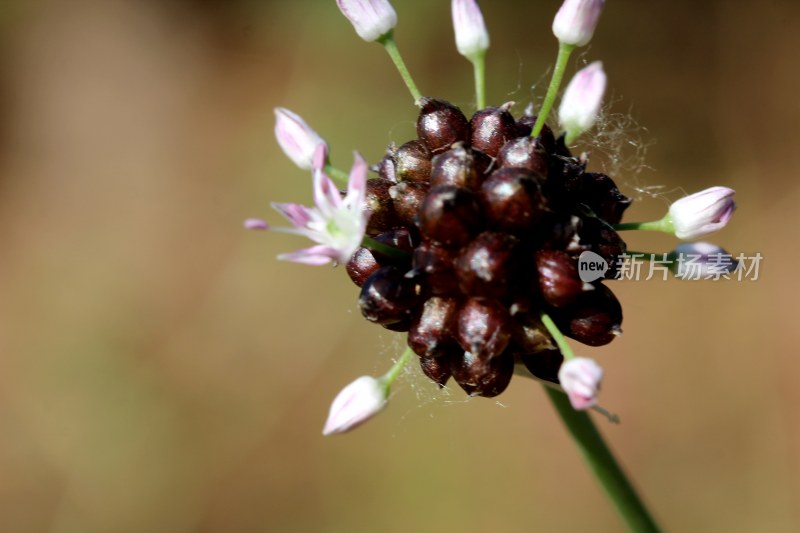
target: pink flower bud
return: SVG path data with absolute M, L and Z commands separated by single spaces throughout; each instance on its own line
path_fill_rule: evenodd
M 694 239 L 708 234 L 723 228 L 728 222 L 732 216 L 735 206 L 733 199 L 735 191 L 727 187 L 715 186 L 680 199 L 673 203 L 669 209 L 669 215 L 675 235 L 681 239 Z
M 592 359 L 580 357 L 575 357 L 564 362 L 558 373 L 558 378 L 574 409 L 579 410 L 585 410 L 595 405 L 597 401 L 597 396 L 603 374 L 602 368 Z
M 584 46 L 590 41 L 597 25 L 598 19 L 606 0 L 565 0 L 554 19 L 552 27 L 553 33 L 561 43 L 576 46 Z
M 337 4 L 341 12 L 353 25 L 358 35 L 365 41 L 374 41 L 386 35 L 397 25 L 397 15 L 391 4 L 386 0 L 337 0 Z
M 362 376 L 345 387 L 337 396 L 332 403 L 328 417 L 323 430 L 323 435 L 328 436 L 334 434 L 347 432 L 366 421 L 384 409 L 387 404 L 388 388 L 379 380 L 370 376 Z
M 268 230 L 269 226 L 267 222 L 262 219 L 256 218 L 249 218 L 244 221 L 244 228 L 251 230 Z
M 274 110 L 276 118 L 275 133 L 279 144 L 284 152 L 296 165 L 302 169 L 308 170 L 312 168 L 312 161 L 315 150 L 320 143 L 327 146 L 324 140 L 312 129 L 306 123 L 300 116 L 287 109 L 278 107 Z
M 568 142 L 572 140 L 593 126 L 598 116 L 601 107 L 606 86 L 607 78 L 600 61 L 595 61 L 578 72 L 569 83 L 563 95 L 559 109 L 559 121 L 567 133 Z
M 476 0 L 452 0 L 452 16 L 457 49 L 461 55 L 470 58 L 483 53 L 488 49 L 490 42 L 482 14 Z

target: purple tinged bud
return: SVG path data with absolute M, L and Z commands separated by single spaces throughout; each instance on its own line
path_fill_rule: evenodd
M 262 219 L 254 218 L 250 218 L 245 220 L 243 225 L 245 229 L 254 230 L 268 230 L 269 226 L 266 221 Z
M 359 36 L 364 40 L 369 42 L 377 40 L 391 32 L 397 23 L 397 14 L 388 0 L 337 0 L 337 5 L 344 16 L 351 22 Z
M 306 170 L 313 169 L 313 157 L 319 143 L 328 146 L 323 139 L 298 115 L 287 109 L 279 107 L 274 110 L 276 118 L 275 133 L 278 142 L 285 154 L 299 167 Z
M 336 397 L 332 403 L 328 417 L 323 430 L 324 436 L 347 432 L 368 420 L 385 408 L 388 402 L 388 388 L 379 380 L 370 376 L 362 376 L 345 387 Z
M 580 357 L 576 357 L 563 363 L 558 373 L 559 382 L 567 395 L 573 408 L 577 410 L 585 410 L 595 405 L 603 374 L 602 368 L 592 359 Z
M 669 215 L 675 235 L 681 239 L 691 239 L 698 238 L 723 228 L 728 222 L 732 216 L 735 206 L 733 198 L 735 191 L 727 187 L 715 186 L 680 199 L 673 203 L 669 209 Z
M 561 43 L 580 47 L 586 45 L 591 39 L 595 30 L 601 12 L 606 0 L 565 0 L 554 19 L 552 27 L 553 33 Z
M 602 62 L 595 61 L 578 72 L 569 83 L 562 98 L 559 110 L 559 122 L 567 133 L 568 143 L 593 126 L 599 114 L 607 82 L 607 77 L 602 67 Z
M 456 44 L 459 53 L 467 58 L 472 59 L 484 53 L 489 47 L 490 42 L 489 35 L 486 29 L 483 17 L 477 2 L 473 0 L 452 0 L 452 15 Z
M 721 247 L 707 242 L 695 242 L 693 243 L 683 243 L 677 246 L 670 254 L 672 262 L 671 268 L 676 278 L 687 280 L 694 280 L 720 277 L 735 271 L 739 266 L 737 261 Z

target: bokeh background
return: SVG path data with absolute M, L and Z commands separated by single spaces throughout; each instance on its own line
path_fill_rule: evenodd
M 290 236 L 244 232 L 240 221 L 251 215 L 278 219 L 269 201 L 309 201 L 311 179 L 285 159 L 274 142 L 272 108 L 285 105 L 304 116 L 332 144 L 334 164 L 348 168 L 353 148 L 375 162 L 389 142 L 412 138 L 416 109 L 380 46 L 361 42 L 332 1 L 5 0 L 0 8 L 0 532 L 619 531 L 623 526 L 586 470 L 538 385 L 518 377 L 498 400 L 467 399 L 459 389 L 439 392 L 413 368 L 403 377 L 386 412 L 352 434 L 324 440 L 320 434 L 331 398 L 359 374 L 382 374 L 402 348 L 402 339 L 361 321 L 356 291 L 342 270 L 279 263 L 274 256 L 306 244 Z M 602 403 L 622 418 L 621 426 L 598 422 L 665 528 L 672 531 L 780 532 L 800 530 L 800 329 L 797 325 L 800 204 L 798 157 L 800 4 L 792 1 L 609 1 L 595 38 L 571 66 L 602 58 L 610 79 L 609 118 L 591 151 L 594 168 L 607 168 L 636 201 L 627 220 L 656 218 L 680 195 L 720 183 L 736 188 L 739 208 L 730 226 L 712 238 L 733 252 L 764 255 L 757 282 L 638 281 L 613 284 L 625 308 L 624 335 L 607 348 L 579 350 L 598 359 L 606 370 Z M 493 44 L 488 57 L 489 102 L 518 101 L 516 110 L 541 97 L 557 49 L 549 29 L 558 0 L 483 2 Z M 400 21 L 396 36 L 422 91 L 473 109 L 470 65 L 454 52 L 448 1 L 394 0 Z M 630 234 L 632 249 L 669 250 L 675 242 L 666 235 Z

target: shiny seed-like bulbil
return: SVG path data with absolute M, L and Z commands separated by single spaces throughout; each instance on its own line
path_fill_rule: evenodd
M 508 141 L 500 150 L 497 157 L 498 166 L 502 167 L 525 168 L 542 176 L 546 177 L 549 171 L 549 156 L 538 138 L 521 137 Z
M 471 140 L 472 146 L 491 157 L 497 157 L 499 151 L 504 144 L 517 136 L 517 126 L 515 120 L 508 110 L 509 104 L 499 107 L 490 107 L 477 111 L 470 120 Z
M 563 333 L 572 338 L 590 346 L 601 346 L 610 343 L 621 333 L 622 313 L 621 305 L 612 291 L 604 285 L 598 284 L 595 290 L 584 292 L 573 304 L 564 310 L 563 318 L 559 318 L 559 325 Z
M 503 168 L 494 172 L 481 186 L 480 196 L 481 202 L 488 224 L 491 229 L 508 232 L 513 234 L 530 232 L 548 210 L 547 203 L 540 186 L 542 178 L 528 170 L 519 168 Z
M 485 177 L 485 172 L 491 162 L 486 160 L 487 156 L 458 144 L 450 150 L 434 157 L 430 174 L 430 184 L 434 187 L 445 185 L 461 187 L 473 191 L 477 190 Z
M 565 306 L 573 302 L 584 290 L 584 283 L 579 276 L 576 260 L 563 251 L 557 250 L 541 250 L 535 253 L 535 262 L 537 275 L 536 279 L 539 291 L 544 301 L 549 305 L 555 307 Z
M 453 186 L 441 186 L 432 188 L 419 209 L 419 228 L 423 235 L 440 244 L 447 247 L 459 247 L 467 243 L 480 229 L 483 223 L 481 213 L 480 205 L 475 195 L 466 189 Z
M 456 142 L 469 142 L 470 133 L 469 123 L 461 110 L 447 101 L 424 97 L 420 100 L 421 110 L 417 122 L 417 132 L 419 139 L 425 142 L 430 151 L 434 154 L 447 150 Z
M 513 375 L 514 359 L 510 354 L 503 354 L 487 361 L 480 358 L 469 352 L 465 352 L 462 358 L 453 362 L 451 369 L 453 378 L 466 393 L 472 396 L 494 397 L 502 393 L 508 386 Z
M 458 275 L 460 288 L 464 294 L 494 298 L 503 298 L 508 294 L 511 286 L 515 280 L 515 271 L 518 267 L 517 254 L 518 239 L 508 234 L 495 232 L 483 232 L 474 239 L 462 251 L 456 263 L 456 271 Z
M 412 314 L 419 297 L 419 286 L 413 278 L 406 277 L 403 271 L 393 266 L 387 266 L 379 269 L 368 278 L 362 287 L 359 302 L 362 315 L 368 320 L 388 327 L 397 323 L 407 330 L 406 324 L 410 325 Z
M 490 300 L 475 298 L 470 298 L 464 302 L 459 311 L 457 323 L 457 339 L 462 348 L 480 359 L 487 360 L 501 354 L 509 344 L 511 336 L 511 319 L 507 310 L 504 306 L 495 300 Z
M 456 324 L 458 305 L 456 300 L 452 298 L 431 297 L 423 305 L 421 313 L 412 325 L 407 338 L 408 345 L 420 356 L 427 357 L 444 356 L 456 346 L 453 336 L 453 330 Z
M 422 141 L 418 140 L 413 140 L 404 144 L 397 149 L 394 159 L 395 165 L 395 173 L 397 180 L 402 181 L 428 182 L 430 176 L 432 155 L 426 144 Z

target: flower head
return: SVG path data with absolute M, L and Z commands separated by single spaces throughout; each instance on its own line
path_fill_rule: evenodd
M 476 0 L 452 0 L 452 16 L 457 48 L 460 54 L 468 58 L 472 58 L 477 55 L 483 54 L 489 47 L 490 42 L 482 14 Z
M 276 118 L 275 129 L 276 138 L 284 153 L 299 167 L 306 170 L 311 169 L 313 156 L 318 145 L 322 144 L 327 146 L 322 138 L 298 115 L 287 109 L 279 107 L 274 110 Z
M 593 126 L 599 113 L 602 103 L 607 81 L 607 77 L 600 61 L 595 61 L 578 72 L 572 79 L 566 89 L 559 108 L 559 121 L 567 133 L 567 138 L 569 142 Z
M 606 0 L 565 0 L 555 17 L 553 22 L 552 31 L 561 43 L 576 46 L 584 46 L 591 40 L 601 12 Z
M 677 246 L 670 254 L 672 261 L 672 270 L 676 278 L 680 279 L 691 280 L 711 278 L 717 278 L 735 271 L 739 266 L 737 261 L 721 247 L 707 242 L 695 242 L 691 243 L 683 243 Z
M 389 33 L 397 24 L 397 14 L 388 0 L 337 0 L 337 5 L 345 17 L 351 22 L 359 36 L 364 40 L 369 42 L 377 40 Z
M 670 206 L 668 215 L 670 219 L 676 236 L 681 239 L 691 239 L 698 238 L 723 228 L 728 222 L 732 216 L 735 206 L 733 198 L 735 191 L 727 187 L 715 186 L 679 199 Z
M 314 265 L 322 265 L 331 262 L 346 263 L 360 245 L 365 233 L 369 213 L 365 208 L 367 164 L 359 154 L 355 153 L 355 161 L 349 176 L 347 193 L 343 198 L 323 169 L 326 156 L 325 144 L 320 144 L 314 155 L 313 183 L 315 208 L 292 203 L 272 203 L 274 208 L 293 224 L 293 228 L 271 228 L 275 230 L 302 235 L 320 244 L 293 253 L 278 255 L 279 259 Z M 267 229 L 265 223 L 256 219 L 249 219 L 244 225 L 250 229 Z
M 603 369 L 592 359 L 580 357 L 575 357 L 564 362 L 559 369 L 558 378 L 573 407 L 577 410 L 585 410 L 595 405 L 597 401 L 597 396 L 603 375 Z
M 332 403 L 328 417 L 323 430 L 323 435 L 328 436 L 334 434 L 346 432 L 356 427 L 374 416 L 387 406 L 388 388 L 379 380 L 370 376 L 362 376 L 345 387 L 336 397 Z

